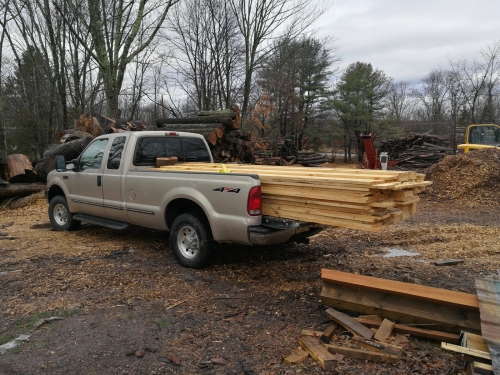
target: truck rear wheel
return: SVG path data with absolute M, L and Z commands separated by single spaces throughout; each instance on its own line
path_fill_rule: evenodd
M 170 244 L 173 252 L 178 261 L 182 266 L 192 268 L 201 268 L 209 263 L 215 246 L 209 224 L 204 220 L 200 219 L 191 213 L 186 213 L 178 216 L 173 222 L 170 233 Z
M 62 196 L 58 195 L 51 199 L 49 204 L 48 213 L 51 225 L 53 229 L 58 231 L 69 230 L 67 231 L 76 230 L 80 226 L 81 222 L 73 219 L 73 215 L 69 210 L 66 199 Z

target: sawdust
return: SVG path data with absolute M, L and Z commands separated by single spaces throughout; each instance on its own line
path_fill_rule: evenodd
M 445 158 L 440 162 L 429 168 L 426 174 L 426 180 L 433 181 L 433 185 L 427 188 L 426 193 L 431 196 L 442 199 L 459 200 L 461 204 L 469 206 L 480 205 L 496 206 L 500 205 L 500 149 L 485 149 L 454 156 L 449 156 Z

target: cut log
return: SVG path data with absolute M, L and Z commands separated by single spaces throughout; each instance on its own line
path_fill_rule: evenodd
M 58 155 L 63 155 L 67 161 L 77 158 L 84 149 L 92 140 L 92 138 L 82 138 L 66 143 L 62 144 L 58 144 L 50 146 L 44 153 L 42 159 L 37 161 L 35 165 L 35 169 L 41 179 L 45 180 L 49 172 L 55 169 L 55 157 Z
M 43 191 L 47 186 L 43 183 L 30 183 L 26 184 L 20 183 L 15 184 L 8 184 L 4 185 L 4 184 L 0 185 L 0 199 L 4 199 L 8 198 L 25 196 Z
M 82 114 L 75 122 L 75 130 L 78 131 L 78 130 L 86 132 L 92 134 L 93 138 L 103 134 L 103 130 L 100 125 L 96 118 L 89 114 Z
M 25 155 L 21 154 L 15 154 L 7 156 L 6 163 L 3 169 L 4 176 L 3 174 L 2 178 L 8 182 L 13 183 L 33 183 L 36 179 L 36 175 L 31 164 L 29 160 Z
M 231 117 L 226 115 L 216 115 L 214 116 L 202 116 L 179 118 L 167 118 L 157 119 L 156 122 L 157 127 L 167 127 L 171 124 L 210 124 L 217 123 L 222 124 L 228 126 L 232 126 L 233 121 Z

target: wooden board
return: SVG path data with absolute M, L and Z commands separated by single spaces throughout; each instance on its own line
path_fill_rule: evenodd
M 321 300 L 327 306 L 339 309 L 359 312 L 365 314 L 374 314 L 391 320 L 409 324 L 429 324 L 432 329 L 455 333 L 465 330 L 473 332 L 480 332 L 480 325 L 479 310 L 461 309 L 440 304 L 417 299 L 402 298 L 401 296 L 384 293 L 368 289 L 343 285 L 324 283 L 321 293 Z
M 334 345 L 330 344 L 326 344 L 325 346 L 330 353 L 337 354 L 341 354 L 344 356 L 349 357 L 378 362 L 388 362 L 392 363 L 396 362 L 399 358 L 397 355 L 393 355 L 388 353 L 384 353 L 376 352 L 365 350 Z
M 374 332 L 354 319 L 343 313 L 335 310 L 329 307 L 325 312 L 326 315 L 352 333 L 363 337 L 369 339 L 374 336 Z
M 376 332 L 374 336 L 374 339 L 381 342 L 385 342 L 387 339 L 391 334 L 395 325 L 395 323 L 387 319 L 384 319 L 382 323 Z
M 288 356 L 284 358 L 285 365 L 286 364 L 290 366 L 293 365 L 297 365 L 303 362 L 309 357 L 309 353 L 307 351 L 301 350 L 296 350 Z
M 454 344 L 460 344 L 460 335 L 451 333 L 419 328 L 402 324 L 395 324 L 393 330 L 394 334 L 395 333 L 409 334 L 416 337 L 421 337 L 434 340 L 441 342 L 443 341 Z M 355 319 L 367 327 L 379 328 L 381 322 L 381 318 L 377 316 L 373 315 L 371 316 L 361 316 Z
M 338 325 L 336 324 L 332 324 L 327 327 L 327 328 L 322 334 L 320 338 L 321 341 L 328 344 L 331 340 L 333 336 L 335 330 L 337 329 Z
M 338 363 L 338 358 L 334 355 L 329 352 L 324 346 L 320 344 L 318 340 L 312 337 L 308 336 L 304 336 L 298 338 L 299 343 L 302 347 L 305 350 L 317 361 L 324 370 L 331 370 L 337 367 Z
M 480 307 L 477 296 L 471 294 L 430 287 L 414 284 L 354 274 L 334 270 L 322 269 L 321 273 L 321 277 L 324 282 L 357 287 L 403 297 L 427 301 L 444 305 L 471 310 L 476 310 Z
M 468 358 L 474 360 L 491 361 L 490 353 L 481 351 L 482 350 L 477 350 L 471 349 L 456 345 L 442 342 L 441 348 L 445 350 L 460 354 L 462 354 Z
M 401 357 L 402 351 L 402 347 L 400 347 L 393 345 L 363 338 L 361 337 L 352 337 L 351 340 L 361 347 L 371 351 L 382 353 L 386 353 L 397 357 Z

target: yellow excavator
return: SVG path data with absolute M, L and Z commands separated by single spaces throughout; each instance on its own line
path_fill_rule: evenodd
M 500 149 L 500 126 L 493 124 L 472 124 L 467 127 L 465 134 L 465 143 L 457 146 L 460 153 L 467 153 L 470 151 L 478 150 L 488 148 L 496 148 Z

